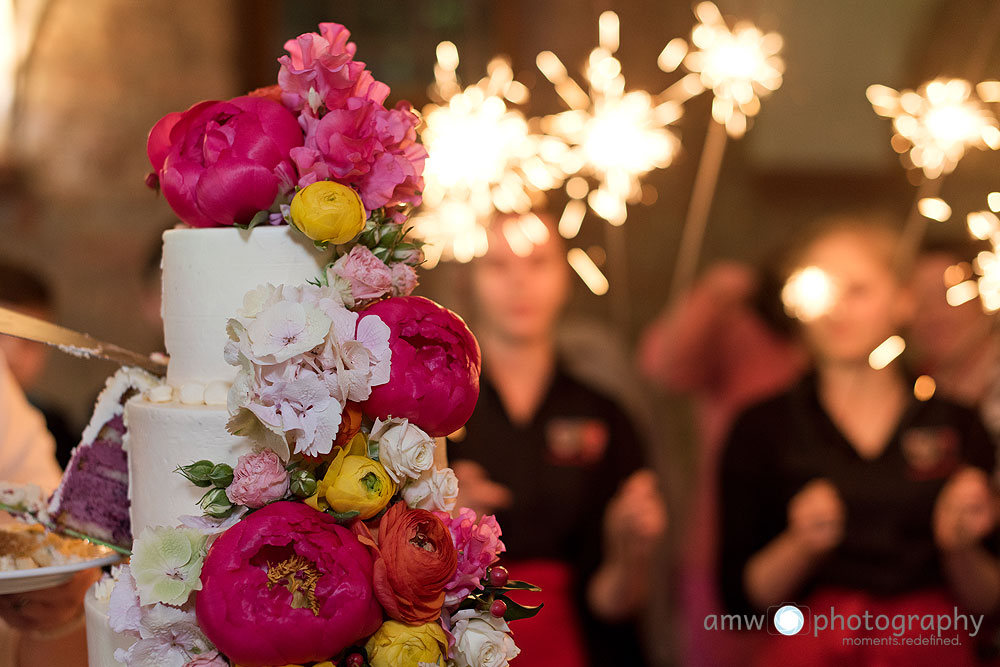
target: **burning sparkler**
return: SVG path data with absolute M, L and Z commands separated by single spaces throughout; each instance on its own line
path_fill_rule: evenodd
M 904 165 L 921 169 L 927 179 L 936 179 L 953 171 L 969 148 L 1000 149 L 1000 130 L 995 116 L 973 93 L 972 85 L 964 79 L 936 79 L 921 86 L 917 91 L 909 90 L 898 91 L 882 85 L 871 85 L 865 94 L 878 115 L 892 119 L 895 133 L 891 142 L 894 149 L 904 157 Z
M 584 198 L 597 215 L 615 225 L 622 225 L 627 217 L 627 204 L 640 201 L 642 197 L 640 178 L 651 170 L 668 166 L 679 149 L 680 140 L 668 127 L 682 116 L 682 105 L 674 100 L 659 101 L 646 91 L 638 90 L 626 92 L 620 61 L 615 57 L 620 41 L 618 15 L 609 11 L 599 16 L 599 46 L 591 51 L 584 73 L 588 84 L 587 92 L 569 75 L 565 66 L 553 52 L 545 51 L 537 55 L 536 64 L 570 110 L 542 119 L 542 131 L 563 138 L 571 148 L 557 163 L 566 175 L 579 174 L 598 182 L 595 190 L 582 177 L 571 182 L 577 187 L 567 189 L 571 199 L 559 231 L 568 238 L 575 236 L 582 218 Z
M 434 102 L 422 109 L 424 124 L 421 135 L 429 154 L 424 173 L 423 210 L 413 219 L 416 234 L 429 243 L 425 248 L 429 266 L 444 258 L 466 262 L 485 253 L 488 243 L 484 225 L 495 212 L 518 214 L 527 213 L 532 207 L 534 193 L 562 186 L 563 171 L 554 166 L 568 150 L 558 138 L 532 133 L 523 114 L 507 104 L 524 104 L 528 98 L 528 89 L 515 79 L 509 63 L 501 58 L 494 58 L 487 67 L 488 75 L 475 84 L 462 88 L 456 73 L 459 61 L 458 49 L 450 41 L 438 44 L 435 82 L 429 91 Z

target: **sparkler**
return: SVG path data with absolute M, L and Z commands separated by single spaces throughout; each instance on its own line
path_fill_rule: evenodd
M 977 239 L 989 241 L 993 250 L 980 252 L 973 263 L 973 268 L 978 277 L 975 283 L 983 307 L 986 312 L 995 312 L 1000 310 L 1000 218 L 996 215 L 1000 208 L 1000 192 L 991 192 L 987 198 L 989 210 L 973 212 L 967 216 L 967 223 L 970 234 Z
M 682 116 L 682 105 L 676 100 L 658 100 L 644 90 L 626 91 L 620 61 L 614 56 L 620 45 L 619 19 L 616 13 L 608 11 L 599 16 L 599 46 L 591 51 L 584 72 L 588 86 L 587 92 L 569 75 L 565 66 L 553 52 L 547 50 L 537 55 L 536 64 L 569 109 L 542 119 L 542 131 L 561 138 L 571 147 L 558 163 L 564 174 L 580 174 L 580 178 L 572 181 L 577 187 L 566 189 L 572 199 L 563 214 L 560 233 L 570 239 L 578 232 L 584 198 L 593 212 L 617 227 L 627 219 L 627 204 L 641 201 L 642 193 L 640 178 L 652 170 L 669 166 L 678 151 L 681 141 L 668 127 Z M 585 176 L 596 182 L 598 187 L 592 188 Z
M 783 45 L 783 38 L 775 32 L 765 33 L 751 23 L 742 21 L 730 28 L 716 5 L 711 2 L 701 2 L 694 9 L 698 21 L 691 34 L 693 49 L 680 37 L 667 43 L 658 59 L 658 66 L 668 73 L 683 65 L 690 73 L 660 94 L 661 99 L 676 101 L 710 90 L 713 94 L 712 120 L 709 125 L 684 226 L 671 289 L 674 300 L 690 286 L 695 272 L 724 154 L 727 137 L 740 138 L 747 132 L 748 119 L 760 111 L 762 99 L 780 87 L 785 66 L 779 54 Z
M 458 49 L 451 42 L 441 42 L 436 51 L 435 82 L 429 90 L 434 102 L 423 109 L 422 139 L 429 152 L 424 171 L 425 185 L 422 211 L 413 218 L 415 233 L 429 243 L 425 248 L 428 264 L 433 267 L 441 258 L 466 262 L 487 252 L 488 243 L 485 225 L 494 212 L 522 214 L 531 210 L 534 193 L 561 186 L 564 173 L 554 165 L 568 152 L 565 144 L 557 138 L 531 132 L 528 122 L 521 112 L 508 106 L 526 103 L 529 95 L 526 87 L 514 79 L 512 68 L 505 59 L 495 58 L 488 64 L 487 77 L 463 89 L 456 74 L 459 61 Z
M 1000 149 L 1000 130 L 995 116 L 973 93 L 973 86 L 964 79 L 936 79 L 922 85 L 917 91 L 909 90 L 898 91 L 882 85 L 872 85 L 867 90 L 866 95 L 878 115 L 892 119 L 895 133 L 891 141 L 892 147 L 903 157 L 905 166 L 922 169 L 925 178 L 933 180 L 952 172 L 969 148 Z

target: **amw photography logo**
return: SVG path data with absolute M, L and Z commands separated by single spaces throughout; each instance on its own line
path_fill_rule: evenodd
M 899 646 L 961 646 L 966 639 L 977 637 L 982 627 L 984 616 L 959 612 L 957 607 L 952 608 L 951 613 L 923 614 L 896 614 L 876 613 L 866 610 L 859 613 L 839 613 L 833 605 L 827 609 L 813 611 L 809 606 L 792 603 L 771 606 L 765 614 L 710 614 L 705 617 L 704 629 L 710 631 L 757 631 L 766 630 L 769 634 L 790 637 L 800 636 L 816 638 L 822 635 L 830 635 L 844 645 Z

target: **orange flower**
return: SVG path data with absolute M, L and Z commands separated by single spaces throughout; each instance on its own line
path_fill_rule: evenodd
M 381 517 L 373 581 L 376 597 L 389 617 L 409 625 L 417 625 L 433 621 L 439 618 L 445 597 L 445 587 L 456 572 L 457 554 L 449 529 L 433 513 L 418 509 L 408 509 L 405 503 L 397 502 Z

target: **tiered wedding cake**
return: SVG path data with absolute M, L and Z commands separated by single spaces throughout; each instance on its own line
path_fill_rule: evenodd
M 411 296 L 423 254 L 402 225 L 410 207 L 419 203 L 425 152 L 416 140 L 417 118 L 405 103 L 389 110 L 383 104 L 389 89 L 364 70 L 342 25 L 327 24 L 286 44 L 277 86 L 226 102 L 204 102 L 160 120 L 150 133 L 148 152 L 155 173 L 150 177 L 185 225 L 163 234 L 163 323 L 170 366 L 162 384 L 122 382 L 135 392 L 114 422 L 128 456 L 132 560 L 87 593 L 86 608 L 90 667 L 341 665 L 505 665 L 517 652 L 506 622 L 535 612 L 511 602 L 506 592 L 529 585 L 510 581 L 496 563 L 503 548 L 496 520 L 454 507 L 458 484 L 436 442 L 464 424 L 476 403 L 480 365 L 479 347 L 461 318 L 425 298 Z

